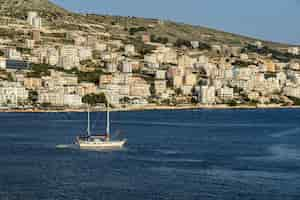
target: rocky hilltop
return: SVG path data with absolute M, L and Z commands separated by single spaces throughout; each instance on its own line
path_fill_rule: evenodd
M 13 16 L 17 18 L 22 18 L 26 12 L 30 10 L 39 11 L 42 16 L 50 19 L 53 18 L 61 17 L 70 15 L 70 12 L 62 8 L 47 0 L 0 0 L 0 7 L 1 15 L 4 15 Z

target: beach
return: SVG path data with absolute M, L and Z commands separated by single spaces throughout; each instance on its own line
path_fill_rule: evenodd
M 141 111 L 162 110 L 182 110 L 203 109 L 257 109 L 299 109 L 300 107 L 300 106 L 284 106 L 277 104 L 271 104 L 265 105 L 263 104 L 254 106 L 250 105 L 246 105 L 230 106 L 225 104 L 213 105 L 191 105 L 184 104 L 175 106 L 170 106 L 162 105 L 164 106 L 152 105 L 134 105 L 123 107 L 112 108 L 111 110 L 112 112 L 123 111 Z M 33 108 L 29 109 L 1 109 L 0 112 L 8 113 L 19 112 L 29 113 L 54 112 L 85 112 L 87 108 L 61 108 L 63 109 L 47 108 L 44 109 L 38 108 L 31 109 Z M 95 112 L 100 111 L 105 111 L 105 108 L 100 107 L 102 108 L 91 108 L 91 111 Z

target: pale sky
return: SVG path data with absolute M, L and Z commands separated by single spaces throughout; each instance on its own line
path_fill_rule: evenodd
M 128 16 L 136 16 L 150 18 L 155 18 L 168 19 L 181 22 L 208 27 L 249 36 L 256 37 L 262 39 L 295 44 L 300 44 L 300 28 L 299 24 L 300 14 L 300 0 L 183 0 L 96 0 L 51 0 L 54 2 L 70 10 L 78 12 L 104 14 Z

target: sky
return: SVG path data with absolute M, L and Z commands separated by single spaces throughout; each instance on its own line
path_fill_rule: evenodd
M 195 25 L 199 25 L 229 32 L 250 36 L 261 39 L 285 43 L 300 45 L 300 26 L 298 22 L 300 18 L 300 0 L 53 0 L 51 1 L 69 10 L 84 13 L 90 13 L 129 16 L 133 16 L 177 21 Z

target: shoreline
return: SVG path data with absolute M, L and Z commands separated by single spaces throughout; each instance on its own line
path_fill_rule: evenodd
M 198 110 L 202 109 L 217 110 L 240 110 L 249 109 L 253 110 L 268 109 L 300 109 L 300 106 L 283 106 L 275 104 L 267 105 L 260 105 L 254 106 L 246 105 L 232 106 L 221 104 L 219 105 L 189 105 L 167 106 L 158 106 L 154 105 L 136 106 L 132 106 L 121 108 L 115 108 L 111 109 L 111 112 L 120 112 L 141 111 L 145 111 L 168 110 Z M 68 108 L 64 109 L 6 109 L 0 110 L 0 113 L 49 113 L 56 112 L 60 113 L 71 112 L 86 112 L 86 108 L 81 108 L 75 109 Z M 105 111 L 105 109 L 99 109 L 95 108 L 90 110 L 93 112 L 98 112 Z

